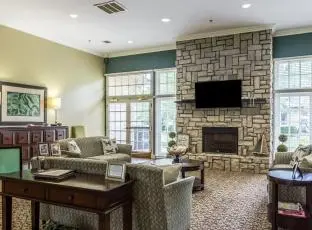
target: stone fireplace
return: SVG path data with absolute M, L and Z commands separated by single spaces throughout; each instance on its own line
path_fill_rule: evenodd
M 207 152 L 232 154 L 237 154 L 238 152 L 238 128 L 234 127 L 203 127 L 202 130 L 202 134 L 203 152 Z
M 189 134 L 191 151 L 189 158 L 204 160 L 206 167 L 233 171 L 243 171 L 257 173 L 265 173 L 269 166 L 269 157 L 258 157 L 253 154 L 256 145 L 264 132 L 269 147 L 271 140 L 271 126 L 270 121 L 271 117 L 272 67 L 272 30 L 261 30 L 252 32 L 182 41 L 177 41 L 177 57 L 176 61 L 177 73 L 177 133 Z M 195 105 L 195 83 L 202 81 L 223 81 L 227 80 L 242 80 L 242 108 L 214 108 L 198 109 Z M 229 131 L 225 131 L 228 127 L 235 128 L 236 132 Z M 216 131 L 215 127 L 219 129 L 218 133 L 211 134 L 211 130 Z M 257 99 L 250 101 L 250 97 Z M 234 147 L 234 138 L 236 142 Z

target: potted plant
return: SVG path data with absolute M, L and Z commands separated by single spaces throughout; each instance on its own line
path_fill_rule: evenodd
M 287 140 L 287 135 L 283 134 L 280 134 L 278 138 L 281 143 L 281 144 L 277 146 L 277 151 L 280 152 L 287 152 L 288 150 L 287 146 L 284 144 Z
M 170 132 L 169 135 L 170 141 L 169 139 L 168 146 L 168 154 L 173 156 L 175 157 L 173 161 L 175 163 L 179 163 L 180 161 L 180 156 L 186 153 L 187 148 L 184 146 L 177 146 L 176 139 L 176 133 L 174 132 Z

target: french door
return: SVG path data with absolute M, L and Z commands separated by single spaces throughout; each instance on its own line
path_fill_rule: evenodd
M 109 137 L 116 137 L 117 143 L 124 143 L 131 144 L 133 152 L 147 152 L 151 151 L 151 101 L 130 101 L 132 102 L 127 102 L 109 103 L 108 107 L 109 131 Z
M 168 132 L 175 131 L 176 115 L 175 95 L 176 93 L 176 69 L 164 69 L 166 70 L 149 71 L 107 75 L 106 78 L 106 98 L 108 102 L 107 107 L 107 134 L 111 137 L 115 137 L 118 143 L 124 143 L 131 144 L 134 152 L 153 152 L 157 157 L 165 156 L 167 152 Z

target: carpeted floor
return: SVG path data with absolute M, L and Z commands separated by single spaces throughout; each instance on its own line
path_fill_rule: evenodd
M 267 181 L 265 175 L 257 175 L 241 173 L 214 171 L 206 170 L 205 185 L 205 191 L 197 192 L 193 195 L 193 213 L 191 230 L 266 230 L 271 229 L 266 217 L 266 209 L 267 197 L 266 189 Z M 14 213 L 13 218 L 14 222 L 13 227 L 14 230 L 30 230 L 30 203 L 26 201 L 15 199 L 13 203 L 13 207 Z M 0 201 L 0 214 L 2 214 L 1 205 L 1 198 Z M 0 229 L 2 229 L 2 224 L 0 219 Z

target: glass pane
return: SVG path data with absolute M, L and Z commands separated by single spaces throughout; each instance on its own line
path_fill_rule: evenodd
M 169 132 L 175 131 L 176 127 L 176 104 L 174 103 L 175 99 L 176 98 L 172 97 L 170 98 L 160 98 L 156 99 L 156 150 L 155 154 L 158 156 L 166 156 L 169 137 L 168 138 Z
M 126 103 L 110 103 L 108 106 L 108 120 L 109 134 L 110 138 L 116 138 L 117 142 L 120 143 L 126 143 L 126 134 L 125 136 L 126 130 Z
M 163 72 L 165 71 L 156 72 L 156 95 L 174 95 L 176 92 L 176 72 L 171 70 L 172 71 Z
M 273 123 L 277 126 L 276 141 L 275 147 L 280 144 L 278 137 L 280 134 L 284 134 L 288 136 L 288 140 L 284 143 L 288 148 L 289 151 L 293 151 L 297 148 L 299 144 L 310 143 L 310 124 L 311 110 L 310 106 L 311 96 L 303 95 L 299 93 L 292 93 L 292 95 L 286 96 L 279 96 L 279 116 L 278 114 L 279 120 Z
M 140 95 L 152 95 L 151 82 L 152 75 L 149 73 L 144 73 L 146 74 L 139 73 L 141 74 L 122 75 L 118 76 L 109 76 L 107 82 L 108 86 L 108 96 L 121 96 Z
M 130 126 L 131 134 L 131 143 L 134 151 L 144 152 L 146 151 L 150 151 L 150 133 L 149 129 L 150 123 L 150 103 L 148 102 L 134 102 L 129 104 L 131 109 L 130 114 L 130 119 L 131 128 Z

